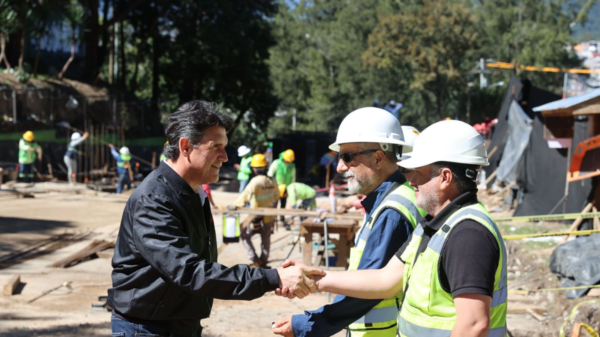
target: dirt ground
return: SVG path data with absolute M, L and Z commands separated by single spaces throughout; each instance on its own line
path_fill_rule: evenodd
M 110 256 L 102 256 L 65 269 L 47 267 L 52 263 L 79 251 L 95 239 L 115 239 L 128 194 L 118 195 L 89 191 L 84 188 L 71 189 L 63 185 L 38 185 L 32 189 L 34 198 L 19 198 L 13 193 L 0 189 L 0 259 L 5 255 L 23 250 L 51 236 L 66 233 L 85 233 L 93 231 L 93 235 L 80 242 L 0 270 L 0 284 L 4 285 L 12 275 L 20 275 L 22 283 L 14 296 L 0 296 L 0 337 L 47 336 L 106 336 L 110 334 L 110 313 L 102 308 L 92 307 L 111 285 L 110 272 Z M 599 303 L 582 304 L 571 321 L 569 315 L 577 303 L 596 299 L 588 297 L 576 300 L 567 300 L 563 292 L 536 292 L 525 294 L 509 294 L 509 305 L 516 314 L 508 314 L 508 327 L 512 336 L 557 336 L 563 323 L 565 334 L 569 336 L 574 322 L 586 323 L 598 330 L 600 323 Z M 329 302 L 327 295 L 319 293 L 302 300 L 288 300 L 269 294 L 254 301 L 216 301 L 210 318 L 202 321 L 205 336 L 271 336 L 270 324 L 279 318 L 319 307 Z M 515 241 L 507 241 L 510 290 L 530 290 L 559 286 L 559 282 L 548 268 L 549 256 L 557 243 L 553 241 Z M 296 233 L 279 228 L 272 238 L 271 266 L 276 267 L 288 255 Z M 564 230 L 567 225 L 556 223 L 509 223 L 500 225 L 504 235 Z M 228 265 L 249 262 L 241 244 L 230 244 L 219 256 L 219 262 Z M 481 194 L 480 198 L 495 217 L 511 216 L 512 211 L 502 207 L 500 197 Z M 215 202 L 221 205 L 231 204 L 237 195 L 233 193 L 213 191 Z M 292 252 L 291 258 L 302 259 L 301 253 L 297 247 Z M 53 287 L 57 289 L 41 297 L 36 298 Z M 532 309 L 541 321 L 525 310 Z M 221 238 L 221 227 L 217 226 L 217 237 Z M 221 220 L 215 216 L 215 223 L 220 224 Z M 260 242 L 255 236 L 255 245 Z M 346 334 L 339 332 L 338 337 Z

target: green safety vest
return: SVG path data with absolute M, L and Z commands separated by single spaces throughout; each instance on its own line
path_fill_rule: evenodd
M 249 156 L 247 157 L 243 157 L 241 160 L 240 165 L 240 169 L 236 178 L 240 181 L 245 181 L 249 180 L 252 170 L 250 167 L 250 161 L 251 163 L 253 157 Z
M 384 199 L 372 213 L 360 234 L 356 247 L 351 247 L 350 257 L 350 261 L 348 270 L 357 270 L 374 223 L 382 211 L 389 208 L 393 209 L 401 213 L 411 224 L 414 229 L 428 213 L 415 205 L 415 191 L 406 181 L 405 183 L 397 187 L 392 187 L 393 189 Z M 400 301 L 402 297 L 402 291 L 394 297 L 383 300 L 365 315 L 355 322 L 349 325 L 349 329 L 352 337 L 396 337 L 396 327 Z
M 457 224 L 466 219 L 471 219 L 482 225 L 494 235 L 500 248 L 500 260 L 495 275 L 494 290 L 491 307 L 489 337 L 505 337 L 507 333 L 506 325 L 507 305 L 507 293 L 506 252 L 504 242 L 496 225 L 485 208 L 480 202 L 462 208 L 452 214 L 438 232 L 432 236 L 424 252 L 420 254 L 415 262 L 416 256 L 424 231 L 422 226 L 418 226 L 413 233 L 412 238 L 401 258 L 405 262 L 403 280 L 406 280 L 405 289 L 405 296 L 398 319 L 399 337 L 424 336 L 449 337 L 456 322 L 456 311 L 451 294 L 444 291 L 439 281 L 438 268 L 440 253 L 448 235 Z M 410 277 L 414 272 L 415 278 Z
M 277 168 L 275 176 L 276 181 L 278 185 L 284 184 L 289 186 L 293 181 L 293 177 L 292 175 L 295 170 L 295 164 L 290 162 L 287 166 L 284 162 L 281 155 L 279 159 L 277 159 Z
M 166 158 L 166 156 L 163 152 L 160 157 L 159 161 L 164 161 Z
M 117 166 L 121 168 L 128 168 L 129 162 L 131 159 L 131 155 L 125 154 L 120 154 L 120 158 L 123 160 L 119 162 L 117 162 Z
M 24 139 L 21 139 L 19 143 L 19 145 L 18 162 L 22 164 L 29 164 L 34 163 L 38 152 L 34 151 L 26 150 L 26 147 L 37 148 L 39 147 L 36 142 L 28 142 Z

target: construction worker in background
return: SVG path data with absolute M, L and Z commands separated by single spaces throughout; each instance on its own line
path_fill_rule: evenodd
M 230 209 L 235 209 L 250 204 L 250 208 L 264 207 L 275 208 L 279 197 L 279 193 L 276 180 L 266 175 L 266 168 L 268 164 L 263 154 L 255 154 L 252 158 L 250 165 L 256 175 L 248 184 L 236 201 L 233 207 L 227 207 Z M 247 251 L 248 257 L 251 260 L 254 267 L 266 267 L 269 255 L 272 230 L 275 218 L 274 216 L 254 216 L 251 221 L 246 227 L 242 229 L 241 238 L 243 244 Z M 252 236 L 260 233 L 261 239 L 261 253 L 260 258 L 256 253 L 255 249 L 251 241 Z
M 160 156 L 160 162 L 164 161 L 166 159 L 165 150 L 166 146 L 168 145 L 168 141 L 166 141 L 163 146 L 163 150 Z
M 403 148 L 403 152 L 401 158 L 397 163 L 399 166 L 402 160 L 409 159 L 412 155 L 414 143 L 417 137 L 421 133 L 415 127 L 409 126 L 404 126 L 403 124 L 402 128 L 405 139 L 406 144 Z M 401 166 L 399 168 L 409 182 L 414 174 L 414 171 L 405 168 Z
M 131 189 L 131 157 L 130 150 L 126 147 L 122 147 L 118 153 L 113 144 L 108 144 L 111 150 L 111 154 L 117 163 L 118 186 L 117 187 L 116 194 L 121 194 L 125 185 L 127 185 L 127 189 Z
M 371 106 L 375 107 L 379 107 L 380 101 L 379 103 L 379 99 L 375 98 L 373 101 L 373 105 Z
M 426 213 L 415 205 L 415 193 L 397 166 L 397 162 L 406 144 L 401 126 L 396 118 L 383 109 L 369 107 L 353 111 L 342 121 L 337 134 L 336 142 L 329 148 L 340 153 L 337 171 L 348 179 L 348 191 L 367 196 L 361 203 L 366 212 L 365 220 L 357 237 L 356 242 L 350 253 L 349 270 L 374 269 L 382 268 L 405 242 Z M 337 295 L 333 303 L 304 314 L 284 318 L 274 324 L 272 332 L 285 336 L 330 336 L 347 327 L 351 336 L 384 337 L 396 337 L 396 320 L 402 295 L 400 291 L 376 299 L 367 300 Z
M 34 133 L 31 131 L 26 131 L 19 142 L 19 150 L 18 157 L 19 167 L 18 180 L 23 181 L 27 183 L 33 183 L 34 177 L 33 167 L 37 156 L 42 156 L 42 150 L 40 146 L 34 141 L 35 139 Z
M 252 169 L 250 166 L 250 162 L 252 161 L 251 150 L 248 146 L 243 145 L 238 148 L 238 155 L 241 159 L 240 164 L 235 164 L 234 166 L 238 171 L 237 178 L 240 184 L 239 193 L 243 191 L 248 183 L 250 176 L 252 173 Z
M 74 185 L 77 181 L 78 168 L 77 165 L 77 155 L 80 152 L 75 148 L 84 141 L 90 135 L 87 131 L 83 133 L 83 137 L 79 132 L 74 132 L 71 136 L 71 140 L 68 146 L 68 149 L 64 157 L 64 161 L 68 171 L 68 180 L 70 185 Z
M 393 100 L 389 100 L 391 101 L 384 107 L 384 110 L 388 111 L 390 113 L 397 119 L 399 118 L 399 112 L 403 105 L 402 103 L 397 103 Z
M 323 184 L 322 186 L 326 186 L 328 181 L 332 180 L 335 173 L 335 169 L 337 168 L 337 154 L 333 151 L 329 151 L 321 157 L 319 162 L 322 180 Z M 326 173 L 329 172 L 329 174 Z
M 315 201 L 316 193 L 315 189 L 307 185 L 302 183 L 297 182 L 289 185 L 279 185 L 280 195 L 283 194 L 289 199 L 288 208 L 297 208 L 307 210 L 312 209 L 316 209 L 316 205 Z
M 278 185 L 284 184 L 285 185 L 289 185 L 296 181 L 296 170 L 294 162 L 295 160 L 295 154 L 293 150 L 288 149 L 280 154 L 278 159 L 274 160 L 269 169 L 267 175 L 270 177 L 274 177 Z M 279 206 L 283 210 L 286 206 L 286 198 L 281 196 Z M 279 219 L 287 230 L 290 230 L 290 225 L 285 222 L 284 216 L 280 216 Z
M 403 288 L 405 293 L 398 319 L 399 336 L 506 336 L 507 294 L 507 284 L 506 249 L 499 229 L 484 206 L 478 201 L 475 179 L 482 166 L 489 165 L 483 137 L 472 127 L 465 123 L 453 120 L 435 123 L 423 131 L 416 140 L 412 157 L 401 162 L 402 166 L 417 171 L 410 183 L 417 192 L 417 203 L 431 215 L 415 229 L 409 242 L 402 247 L 383 269 L 353 272 L 329 272 L 318 284 L 320 290 L 364 298 L 380 298 L 395 294 Z

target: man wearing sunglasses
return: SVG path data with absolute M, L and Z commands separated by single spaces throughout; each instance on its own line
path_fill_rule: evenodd
M 382 268 L 407 239 L 426 212 L 414 205 L 415 193 L 397 166 L 403 148 L 406 144 L 401 126 L 397 119 L 385 110 L 378 108 L 370 107 L 356 110 L 348 115 L 340 125 L 335 143 L 331 145 L 330 149 L 339 153 L 338 172 L 343 174 L 348 181 L 349 192 L 365 195 L 365 199 L 361 202 L 366 212 L 366 217 L 350 255 L 349 270 Z M 349 329 L 350 337 L 396 337 L 396 322 L 401 294 L 396 294 L 384 300 L 365 300 L 342 296 L 336 296 L 334 303 L 303 314 L 284 318 L 274 324 L 272 332 L 285 336 L 307 337 L 312 336 L 330 336 L 345 328 Z

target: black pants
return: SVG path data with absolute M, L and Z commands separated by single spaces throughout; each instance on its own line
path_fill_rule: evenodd
M 281 209 L 285 209 L 286 205 L 287 197 L 281 197 L 279 200 L 279 208 Z M 281 221 L 285 221 L 285 217 L 284 216 L 280 216 L 279 219 Z

